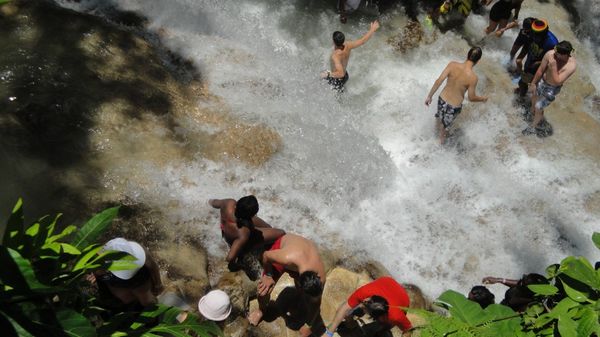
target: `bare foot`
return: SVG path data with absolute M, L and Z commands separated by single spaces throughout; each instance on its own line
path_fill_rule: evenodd
M 249 314 L 247 318 L 248 318 L 249 323 L 254 326 L 256 326 L 260 323 L 262 319 L 263 313 L 261 310 L 257 309 Z

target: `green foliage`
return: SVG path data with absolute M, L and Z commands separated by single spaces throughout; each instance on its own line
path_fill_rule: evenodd
M 419 330 L 422 337 L 450 336 L 454 337 L 481 336 L 505 337 L 512 336 L 523 337 L 546 336 L 577 337 L 600 336 L 600 270 L 595 270 L 591 263 L 583 257 L 569 256 L 562 260 L 560 264 L 551 265 L 546 269 L 547 277 L 552 284 L 527 286 L 535 296 L 533 301 L 524 312 L 517 313 L 507 306 L 495 304 L 489 306 L 484 310 L 477 303 L 470 301 L 461 294 L 451 290 L 446 291 L 438 298 L 437 305 L 447 310 L 447 316 L 421 310 L 409 310 L 420 315 L 427 321 L 426 325 L 415 328 Z M 600 250 L 600 233 L 593 233 L 592 240 Z
M 123 270 L 135 267 L 132 256 L 121 252 L 103 251 L 101 245 L 95 243 L 110 225 L 118 212 L 118 207 L 109 208 L 96 215 L 79 228 L 73 225 L 67 226 L 60 232 L 56 232 L 60 214 L 54 217 L 45 216 L 26 226 L 24 221 L 22 200 L 18 200 L 8 220 L 0 248 L 0 324 L 6 331 L 2 331 L 3 335 L 36 336 L 174 336 L 223 336 L 217 326 L 211 322 L 201 322 L 196 315 L 189 314 L 181 323 L 176 319 L 182 310 L 166 306 L 159 305 L 142 312 L 119 312 L 101 316 L 110 312 L 89 290 L 90 284 L 84 280 L 85 275 L 100 269 L 107 270 Z

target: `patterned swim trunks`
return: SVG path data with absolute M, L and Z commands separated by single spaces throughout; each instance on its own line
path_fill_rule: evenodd
M 539 83 L 537 87 L 537 100 L 535 106 L 537 109 L 542 110 L 551 104 L 555 100 L 556 96 L 561 90 L 562 86 L 553 86 L 549 84 L 542 79 Z
M 455 119 L 462 109 L 462 105 L 458 107 L 455 107 L 449 104 L 440 97 L 438 99 L 438 107 L 437 112 L 435 115 L 436 118 L 440 118 L 440 120 L 446 130 L 448 130 L 451 125 Z

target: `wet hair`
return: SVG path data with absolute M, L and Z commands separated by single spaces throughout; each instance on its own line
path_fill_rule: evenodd
M 470 291 L 468 295 L 469 300 L 473 301 L 477 303 L 484 309 L 491 304 L 494 304 L 495 300 L 495 296 L 484 286 L 479 285 L 473 287 Z
M 259 209 L 258 201 L 255 196 L 249 195 L 239 199 L 236 204 L 235 215 L 237 222 L 238 228 L 245 227 L 253 228 L 253 224 L 251 219 L 258 213 Z
M 380 296 L 374 295 L 367 300 L 363 302 L 367 311 L 374 320 L 376 320 L 381 317 L 388 314 L 388 309 L 389 305 L 386 299 Z
M 556 45 L 556 52 L 559 54 L 566 55 L 570 56 L 571 52 L 572 52 L 573 48 L 570 42 L 565 40 L 563 40 Z
M 323 289 L 323 285 L 320 278 L 316 272 L 312 271 L 307 271 L 300 274 L 298 282 L 301 289 L 305 293 L 313 297 L 318 297 L 322 295 Z
M 528 17 L 523 20 L 523 29 L 526 30 L 531 31 L 531 26 L 533 22 L 533 21 L 537 20 L 536 18 L 532 17 Z
M 335 31 L 333 34 L 333 40 L 335 45 L 339 47 L 343 46 L 343 45 L 345 41 L 345 37 L 343 33 L 339 31 Z
M 467 57 L 468 60 L 474 62 L 472 63 L 477 63 L 480 59 L 482 56 L 482 51 L 480 47 L 474 47 L 469 50 Z
M 530 273 L 532 274 L 527 274 L 523 276 L 523 278 L 519 281 L 519 285 L 522 286 L 526 286 L 534 284 L 549 284 L 548 280 L 545 276 L 538 274 L 534 273 Z

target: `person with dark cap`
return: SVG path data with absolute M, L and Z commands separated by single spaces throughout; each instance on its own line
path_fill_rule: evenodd
M 331 65 L 332 70 L 328 70 L 321 73 L 321 77 L 326 80 L 333 88 L 339 92 L 343 92 L 345 84 L 349 78 L 347 68 L 351 50 L 363 45 L 363 44 L 367 42 L 379 27 L 379 22 L 376 20 L 371 23 L 369 31 L 361 38 L 355 41 L 346 41 L 343 33 L 339 31 L 334 32 L 333 35 L 334 49 L 331 56 Z
M 362 316 L 365 312 L 369 314 L 374 321 L 363 328 L 370 332 L 369 336 L 387 336 L 392 334 L 388 332 L 392 327 L 397 326 L 403 331 L 409 330 L 412 326 L 411 322 L 406 316 L 405 310 L 410 306 L 410 300 L 407 292 L 397 281 L 387 275 L 360 287 L 350 295 L 350 297 L 339 306 L 333 319 L 327 327 L 325 332 L 321 337 L 333 337 L 334 333 L 345 319 L 349 319 L 355 316 Z
M 534 273 L 524 274 L 522 278 L 518 280 L 493 277 L 485 277 L 482 281 L 483 284 L 491 284 L 500 283 L 509 287 L 509 288 L 505 293 L 505 297 L 500 304 L 508 306 L 517 312 L 522 312 L 526 310 L 530 303 L 535 302 L 535 295 L 528 287 L 529 285 L 542 284 L 549 284 L 548 279 L 542 275 Z
M 546 20 L 542 19 L 537 19 L 532 22 L 531 27 L 532 34 L 528 49 L 527 56 L 519 85 L 519 96 L 523 97 L 527 94 L 528 86 L 540 65 L 545 54 L 554 48 L 558 42 L 556 36 L 549 30 L 549 26 Z
M 482 55 L 482 50 L 478 47 L 473 47 L 468 51 L 466 62 L 450 62 L 446 67 L 438 78 L 434 83 L 425 101 L 426 107 L 431 104 L 433 96 L 443 82 L 446 81 L 446 85 L 439 96 L 437 106 L 436 121 L 439 131 L 440 143 L 444 145 L 448 130 L 462 109 L 462 103 L 464 99 L 465 92 L 468 92 L 468 97 L 471 102 L 486 102 L 488 98 L 485 96 L 476 96 L 476 89 L 478 78 L 473 69 L 480 59 Z
M 495 303 L 495 296 L 484 286 L 479 285 L 473 287 L 470 291 L 467 298 L 471 301 L 478 303 L 483 310 L 490 305 Z
M 573 47 L 569 41 L 560 41 L 554 49 L 546 53 L 534 77 L 530 86 L 530 90 L 532 93 L 532 109 L 535 113 L 531 124 L 528 128 L 524 130 L 524 134 L 528 134 L 537 133 L 536 129 L 544 117 L 544 109 L 552 103 L 560 91 L 564 82 L 576 71 L 576 60 L 571 54 Z
M 222 236 L 230 247 L 226 260 L 229 264 L 230 269 L 236 270 L 240 267 L 247 267 L 248 262 L 244 261 L 246 256 L 250 256 L 250 250 L 264 246 L 269 246 L 273 243 L 280 237 L 284 235 L 285 231 L 272 227 L 267 223 L 256 215 L 259 210 L 259 205 L 255 196 L 250 195 L 240 198 L 237 202 L 233 199 L 209 199 L 208 204 L 212 207 L 220 210 L 220 227 Z

